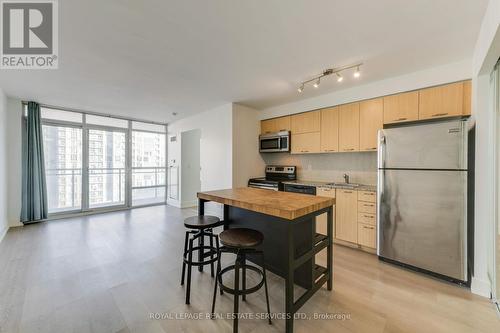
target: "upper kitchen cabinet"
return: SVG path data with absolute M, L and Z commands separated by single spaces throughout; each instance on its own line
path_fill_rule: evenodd
M 321 110 L 321 129 L 320 134 L 321 152 L 339 152 L 339 108 L 337 107 L 330 108 Z
M 412 121 L 418 120 L 419 100 L 419 95 L 418 91 L 415 91 L 383 97 L 383 110 L 384 124 Z
M 377 150 L 377 136 L 378 130 L 383 128 L 384 115 L 383 98 L 378 98 L 360 102 L 359 107 L 359 151 L 372 151 Z
M 419 119 L 426 119 L 446 117 L 464 115 L 464 82 L 459 82 L 457 83 L 449 84 L 420 90 L 419 95 Z
M 295 134 L 294 135 L 292 131 L 291 146 L 291 154 L 297 154 L 316 153 L 320 152 L 320 132 L 315 132 Z
M 472 84 L 471 80 L 468 80 L 463 82 L 464 88 L 463 86 L 464 91 L 463 96 L 464 106 L 464 110 L 463 114 L 466 115 L 470 115 L 471 113 L 471 98 L 472 88 Z
M 271 119 L 263 120 L 261 122 L 261 134 L 272 133 L 282 131 L 290 131 L 290 116 L 283 116 L 285 117 L 280 117 Z
M 348 152 L 359 151 L 359 142 L 360 118 L 359 109 L 360 111 L 359 103 L 352 103 L 339 106 L 339 151 L 344 152 Z
M 295 134 L 315 132 L 320 132 L 321 112 L 319 111 L 313 111 L 292 115 L 291 118 L 291 129 L 292 135 Z

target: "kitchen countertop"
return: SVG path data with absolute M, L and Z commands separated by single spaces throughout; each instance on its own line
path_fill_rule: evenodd
M 332 182 L 321 182 L 317 181 L 301 180 L 296 180 L 294 181 L 284 181 L 281 183 L 286 184 L 293 184 L 298 185 L 313 186 L 323 188 L 325 188 L 346 189 L 347 188 L 341 185 L 331 185 Z M 375 192 L 378 188 L 374 185 L 360 184 L 359 186 L 352 188 L 348 188 L 349 190 L 368 191 Z
M 240 188 L 201 192 L 197 194 L 198 198 L 223 204 L 290 220 L 293 220 L 300 217 L 334 205 L 336 199 L 288 192 L 271 191 L 266 189 L 244 187 Z

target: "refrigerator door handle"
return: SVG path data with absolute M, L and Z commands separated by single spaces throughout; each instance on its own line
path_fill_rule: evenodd
M 377 148 L 378 156 L 378 168 L 384 168 L 385 166 L 385 153 L 386 137 L 383 130 L 379 130 L 378 133 L 378 150 Z
M 381 205 L 383 201 L 382 199 L 384 191 L 384 170 L 378 170 L 377 185 L 377 209 L 376 214 L 377 222 L 376 220 L 377 226 L 377 255 L 379 255 L 380 257 L 381 241 L 382 224 L 381 215 Z

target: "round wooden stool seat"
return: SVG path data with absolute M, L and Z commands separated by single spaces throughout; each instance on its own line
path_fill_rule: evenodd
M 224 230 L 219 236 L 221 243 L 225 246 L 233 248 L 252 248 L 259 245 L 263 242 L 264 237 L 262 233 L 256 230 L 245 228 L 234 228 L 232 229 Z
M 184 220 L 184 224 L 186 228 L 195 229 L 203 229 L 212 228 L 216 227 L 220 225 L 220 220 L 218 217 L 214 216 L 207 215 L 203 215 L 201 216 L 195 216 L 187 218 Z

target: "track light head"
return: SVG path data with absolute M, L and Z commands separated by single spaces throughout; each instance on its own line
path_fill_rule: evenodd
M 314 88 L 318 88 L 320 84 L 320 79 L 319 77 L 313 85 Z
M 304 89 L 304 84 L 300 84 L 302 85 L 297 89 L 299 93 L 302 93 Z
M 360 72 L 359 65 L 356 69 L 356 71 L 355 71 L 353 76 L 355 77 L 353 78 L 359 78 L 360 76 Z
M 343 80 L 343 76 L 342 76 L 338 73 L 336 73 L 337 77 L 337 82 L 342 82 Z

